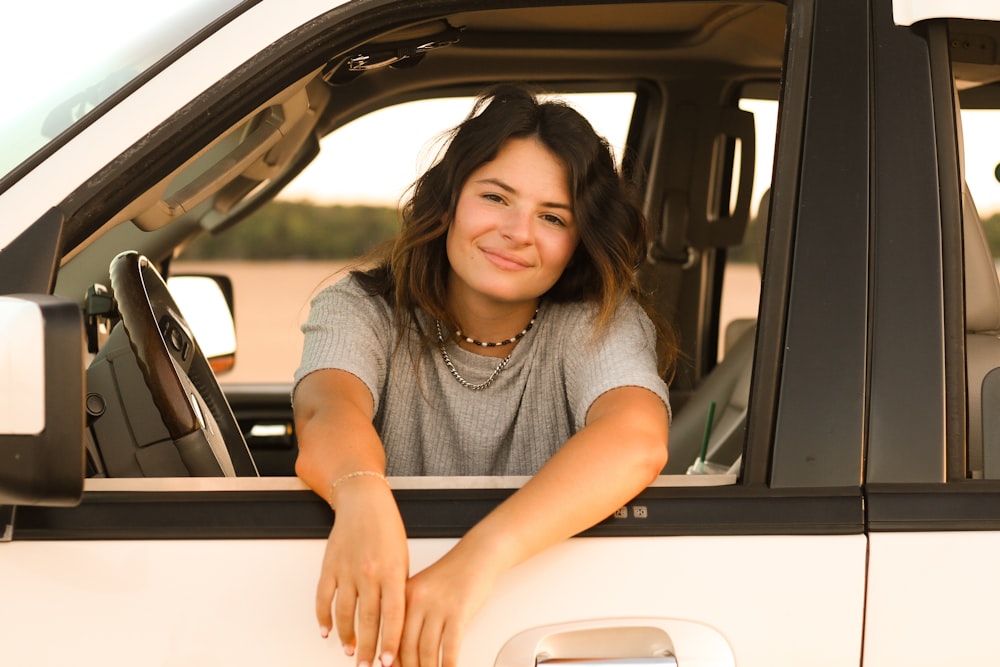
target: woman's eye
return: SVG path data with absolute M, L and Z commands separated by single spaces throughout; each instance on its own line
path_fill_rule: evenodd
M 542 219 L 551 224 L 559 226 L 566 226 L 565 221 L 561 218 L 557 216 L 550 214 L 542 214 Z
M 484 199 L 494 202 L 499 203 L 503 203 L 504 199 L 500 195 L 493 193 L 487 193 L 482 195 Z

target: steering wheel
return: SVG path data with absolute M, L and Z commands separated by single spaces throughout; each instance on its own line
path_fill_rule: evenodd
M 110 280 L 123 326 L 143 377 L 168 433 L 174 442 L 182 461 L 193 476 L 257 476 L 258 472 L 241 431 L 206 357 L 202 352 L 160 274 L 148 259 L 133 250 L 116 255 L 110 266 Z

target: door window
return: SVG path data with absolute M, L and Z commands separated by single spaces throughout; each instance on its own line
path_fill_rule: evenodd
M 968 394 L 968 459 L 969 475 L 974 478 L 1000 479 L 1000 420 L 996 417 L 1000 403 L 1000 346 L 996 337 L 1000 322 L 1000 302 L 997 295 L 996 265 L 1000 254 L 1000 181 L 1000 139 L 996 130 L 1000 125 L 1000 109 L 962 108 L 960 116 L 964 146 L 964 167 L 966 195 L 963 200 L 965 250 L 966 322 L 966 347 Z
M 324 286 L 340 278 L 370 250 L 393 235 L 398 227 L 397 209 L 411 183 L 432 163 L 445 132 L 462 121 L 472 105 L 473 97 L 423 99 L 378 110 L 349 123 L 323 138 L 321 155 L 282 191 L 278 199 L 223 235 L 206 235 L 186 248 L 173 265 L 172 272 L 226 274 L 234 281 L 237 352 L 235 367 L 219 378 L 223 383 L 288 383 L 301 358 L 302 334 L 299 327 L 307 317 L 311 298 Z M 607 138 L 620 161 L 624 148 L 636 95 L 630 91 L 559 95 L 588 117 L 597 131 Z
M 961 113 L 962 132 L 964 141 L 965 180 L 977 207 L 992 255 L 1000 260 L 1000 108 L 962 108 Z

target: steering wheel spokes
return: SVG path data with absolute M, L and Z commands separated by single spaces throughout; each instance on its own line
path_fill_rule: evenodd
M 159 328 L 168 352 L 186 371 L 190 366 L 194 353 L 195 341 L 185 320 L 177 313 L 170 311 L 162 315 L 159 321 Z

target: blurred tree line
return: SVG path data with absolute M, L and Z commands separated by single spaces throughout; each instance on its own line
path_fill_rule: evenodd
M 246 260 L 282 260 L 289 259 L 322 260 L 350 259 L 363 255 L 399 232 L 398 212 L 394 207 L 318 205 L 305 201 L 278 201 L 270 202 L 234 227 L 217 234 L 204 235 L 185 248 L 181 255 L 182 259 L 201 260 L 241 259 Z
M 233 228 L 217 235 L 205 235 L 187 247 L 180 257 L 191 260 L 232 259 L 267 260 L 290 259 L 321 260 L 351 259 L 363 255 L 396 234 L 399 228 L 398 212 L 394 207 L 322 205 L 305 202 L 272 201 Z M 994 256 L 1000 258 L 1000 212 L 983 221 L 985 233 Z M 756 261 L 750 242 L 730 249 L 729 257 L 732 261 L 752 263 Z M 756 239 L 753 227 L 757 220 L 751 219 L 744 239 Z

